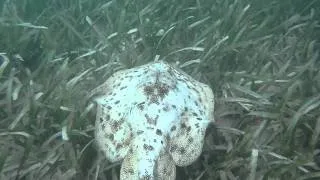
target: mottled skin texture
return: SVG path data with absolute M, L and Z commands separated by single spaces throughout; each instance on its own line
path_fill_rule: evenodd
M 123 160 L 120 173 L 120 180 L 137 179 L 175 179 L 175 166 L 186 166 L 190 164 L 198 158 L 202 150 L 205 132 L 207 125 L 213 121 L 214 97 L 211 89 L 206 85 L 195 80 L 183 72 L 163 61 L 149 63 L 145 65 L 117 72 L 113 75 L 102 85 L 93 91 L 102 95 L 96 99 L 97 105 L 96 130 L 95 132 L 97 144 L 111 162 L 121 161 Z

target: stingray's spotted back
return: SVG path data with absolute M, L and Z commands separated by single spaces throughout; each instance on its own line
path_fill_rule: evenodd
M 105 154 L 108 159 L 113 162 L 123 160 L 120 175 L 120 179 L 175 179 L 175 165 L 184 166 L 191 164 L 201 153 L 206 128 L 208 124 L 213 121 L 214 97 L 211 89 L 206 85 L 195 80 L 191 77 L 174 67 L 163 61 L 158 61 L 134 68 L 120 71 L 111 76 L 98 90 L 102 96 L 96 99 L 97 103 L 96 139 L 100 148 Z

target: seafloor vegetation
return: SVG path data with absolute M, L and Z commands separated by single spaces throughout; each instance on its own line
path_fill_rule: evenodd
M 177 169 L 177 179 L 249 180 L 312 179 L 320 179 L 320 172 L 314 161 L 313 153 L 319 139 L 320 129 L 320 63 L 319 59 L 320 15 L 320 0 L 276 0 L 272 1 L 260 0 L 152 0 L 113 0 L 1 0 L 0 5 L 0 51 L 2 62 L 6 56 L 9 60 L 9 65 L 0 67 L 0 179 L 32 180 L 37 179 L 118 179 L 119 164 L 110 164 L 96 151 L 93 141 L 93 134 L 95 115 L 94 106 L 85 97 L 88 92 L 105 80 L 115 71 L 146 63 L 158 57 L 174 63 L 179 62 L 183 70 L 195 78 L 210 85 L 214 90 L 216 98 L 216 127 L 212 126 L 208 130 L 203 152 L 198 161 L 187 167 Z M 315 160 L 320 161 L 320 157 L 316 156 Z

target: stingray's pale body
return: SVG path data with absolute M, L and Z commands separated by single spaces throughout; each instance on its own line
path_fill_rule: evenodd
M 157 61 L 141 66 L 117 72 L 113 75 L 102 85 L 95 90 L 102 95 L 96 99 L 97 105 L 96 136 L 97 143 L 108 159 L 112 162 L 123 161 L 120 174 L 120 179 L 124 180 L 131 179 L 175 179 L 175 165 L 184 166 L 191 164 L 201 153 L 206 128 L 209 123 L 213 121 L 214 97 L 210 87 L 195 80 L 183 72 L 163 61 Z

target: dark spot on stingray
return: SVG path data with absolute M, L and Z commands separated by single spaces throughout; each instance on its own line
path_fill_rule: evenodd
M 114 104 L 118 104 L 120 101 L 120 100 L 118 100 L 114 102 L 116 103 Z
M 119 142 L 116 146 L 116 150 L 118 150 L 124 146 L 120 143 Z
M 167 85 L 163 84 L 164 85 L 159 85 L 157 88 L 159 96 L 162 98 L 168 94 L 169 90 Z
M 193 89 L 198 93 L 196 94 L 200 94 L 200 93 L 197 89 Z
M 149 96 L 149 95 L 153 94 L 154 90 L 153 86 L 146 86 L 143 88 L 143 92 L 147 95 Z
M 145 118 L 146 118 L 148 124 L 156 125 L 157 124 L 157 120 L 159 116 L 158 117 L 158 114 L 156 118 L 152 118 L 147 115 L 149 114 L 145 114 Z
M 159 105 L 158 96 L 156 95 L 151 95 L 150 98 L 150 104 L 153 103 L 157 104 L 158 105 Z
M 162 131 L 159 129 L 157 129 L 156 132 L 157 135 L 161 136 L 162 135 Z
M 114 131 L 118 131 L 119 130 L 119 126 L 120 126 L 119 122 L 115 121 L 112 123 L 112 130 Z
M 122 90 L 128 87 L 126 86 L 124 86 L 119 89 Z
M 143 180 L 151 180 L 152 175 L 151 177 L 151 175 L 146 173 L 146 175 L 145 173 L 142 177 Z
M 191 130 L 191 126 L 188 126 L 187 128 L 187 132 L 190 132 Z
M 114 136 L 115 135 L 111 134 L 110 133 L 109 138 L 112 142 L 114 140 Z
M 175 125 L 171 127 L 170 131 L 175 131 L 176 130 L 176 126 Z
M 178 146 L 175 144 L 173 145 L 171 145 L 170 150 L 170 152 L 173 152 L 177 150 Z
M 169 111 L 169 107 L 167 106 L 166 106 L 162 108 L 163 111 L 168 112 Z
M 151 151 L 154 150 L 154 147 L 150 145 L 144 144 L 143 146 L 145 150 Z
M 179 153 L 181 154 L 185 154 L 186 152 L 185 148 L 184 147 L 180 147 L 182 148 L 179 148 Z
M 129 77 L 129 79 L 133 77 L 131 75 L 127 75 L 123 78 L 128 79 Z
M 103 118 L 100 117 L 99 120 L 101 124 L 103 122 Z
M 140 103 L 137 105 L 140 110 L 142 111 L 144 108 L 144 106 L 145 102 L 141 102 L 143 103 Z
M 181 128 L 186 128 L 187 127 L 185 123 L 182 123 L 181 126 Z
M 127 172 L 132 175 L 134 174 L 134 172 L 133 168 L 129 168 Z

